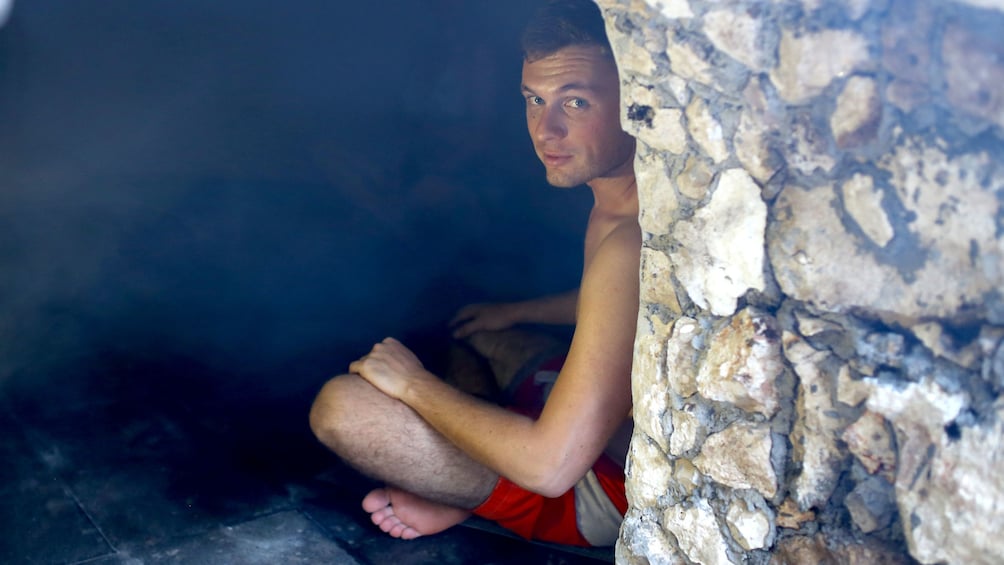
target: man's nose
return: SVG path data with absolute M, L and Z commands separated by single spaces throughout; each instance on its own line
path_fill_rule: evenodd
M 538 115 L 537 119 L 533 125 L 533 135 L 536 140 L 541 141 L 545 141 L 555 139 L 559 139 L 565 136 L 567 132 L 564 121 L 564 117 L 560 107 L 545 106 Z

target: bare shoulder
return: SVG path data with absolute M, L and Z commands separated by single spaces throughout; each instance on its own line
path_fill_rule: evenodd
M 605 277 L 608 271 L 614 271 L 623 274 L 625 270 L 633 270 L 637 276 L 637 268 L 640 262 L 640 255 L 642 240 L 641 230 L 637 222 L 628 220 L 618 223 L 599 241 L 583 275 L 582 283 L 586 284 L 587 280 L 598 277 Z

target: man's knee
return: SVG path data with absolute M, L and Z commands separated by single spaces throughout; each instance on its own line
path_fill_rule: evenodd
M 330 449 L 337 450 L 353 433 L 358 421 L 358 402 L 366 387 L 373 388 L 357 375 L 342 375 L 329 380 L 322 388 L 316 397 L 310 411 L 309 418 L 310 427 L 317 438 Z

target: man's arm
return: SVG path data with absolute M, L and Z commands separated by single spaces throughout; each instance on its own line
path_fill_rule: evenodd
M 472 304 L 461 308 L 450 322 L 450 326 L 454 328 L 453 336 L 458 339 L 464 338 L 478 331 L 506 329 L 520 323 L 530 323 L 556 325 L 573 325 L 576 320 L 576 307 L 579 291 L 575 289 L 562 293 L 519 302 Z
M 565 492 L 590 468 L 629 413 L 631 406 L 630 370 L 638 307 L 638 276 L 640 237 L 637 227 L 625 225 L 613 231 L 601 245 L 583 277 L 579 296 L 578 321 L 568 356 L 540 418 L 536 421 L 484 402 L 452 388 L 425 371 L 413 354 L 393 339 L 377 345 L 372 353 L 349 367 L 386 394 L 399 399 L 416 411 L 422 418 L 471 457 L 523 487 L 551 497 Z

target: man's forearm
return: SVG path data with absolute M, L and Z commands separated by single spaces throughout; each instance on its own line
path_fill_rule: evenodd
M 520 322 L 529 323 L 560 325 L 574 325 L 576 320 L 576 310 L 579 292 L 577 288 L 566 292 L 514 303 L 513 307 L 517 309 Z

